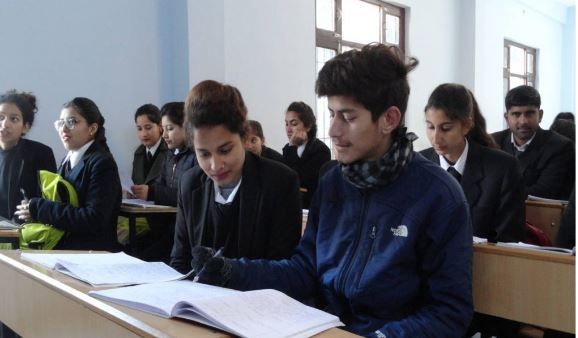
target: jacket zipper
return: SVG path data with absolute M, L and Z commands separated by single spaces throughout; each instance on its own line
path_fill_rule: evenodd
M 351 273 L 352 263 L 353 258 L 357 255 L 358 248 L 364 235 L 365 231 L 364 232 L 365 212 L 365 208 L 367 196 L 366 194 L 363 194 L 361 209 L 360 225 L 357 237 L 355 239 L 354 245 L 350 255 L 348 256 L 346 261 L 344 265 L 339 279 L 337 284 L 340 291 L 345 295 L 345 283 Z

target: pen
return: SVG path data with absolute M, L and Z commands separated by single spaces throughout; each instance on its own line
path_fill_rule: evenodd
M 212 257 L 213 258 L 222 257 L 222 254 L 224 250 L 224 247 L 220 247 L 222 248 L 218 249 Z M 205 270 L 205 266 L 203 266 L 203 267 L 196 275 L 193 280 L 194 284 L 196 281 L 197 283 L 199 279 L 199 275 Z
M 29 200 L 26 195 L 25 190 L 22 188 L 20 188 L 20 191 L 24 199 L 24 201 L 29 202 Z

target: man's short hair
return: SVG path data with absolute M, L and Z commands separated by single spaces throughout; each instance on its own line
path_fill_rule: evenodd
M 507 94 L 505 99 L 505 103 L 506 111 L 509 111 L 511 107 L 516 106 L 534 106 L 540 108 L 541 104 L 541 100 L 539 92 L 533 87 L 526 85 L 521 85 L 510 90 Z
M 351 50 L 338 55 L 326 63 L 320 71 L 316 84 L 316 91 L 319 96 L 333 96 L 340 95 L 352 97 L 371 112 L 373 121 L 377 120 L 382 113 L 392 106 L 396 106 L 402 114 L 399 127 L 403 126 L 404 117 L 407 105 L 410 90 L 406 74 L 417 66 L 418 60 L 411 57 L 406 64 L 404 54 L 397 47 L 374 43 L 365 46 L 360 50 Z

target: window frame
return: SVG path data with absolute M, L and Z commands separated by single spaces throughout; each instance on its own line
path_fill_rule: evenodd
M 503 67 L 503 78 L 505 85 L 504 92 L 506 93 L 511 89 L 510 77 L 515 77 L 524 80 L 524 84 L 536 87 L 537 61 L 537 49 L 508 39 L 504 39 L 504 60 L 506 61 Z M 525 74 L 513 73 L 510 69 L 511 56 L 510 47 L 513 46 L 524 50 L 524 70 Z M 528 72 L 528 61 L 527 59 L 528 55 L 532 55 L 533 61 L 532 66 L 533 72 L 531 73 Z

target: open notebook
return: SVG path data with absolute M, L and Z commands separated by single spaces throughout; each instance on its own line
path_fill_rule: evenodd
M 55 270 L 87 283 L 93 286 L 119 286 L 158 282 L 182 279 L 187 277 L 161 262 L 146 262 L 121 252 L 119 253 L 88 253 L 84 254 L 22 253 L 21 257 L 26 260 L 39 264 L 47 268 Z
M 243 337 L 309 337 L 330 328 L 343 325 L 337 317 L 317 309 L 305 305 L 278 291 L 268 289 L 243 292 L 187 281 L 172 281 L 161 283 L 147 284 L 89 292 L 93 297 L 150 313 L 167 318 L 176 317 L 192 320 Z

